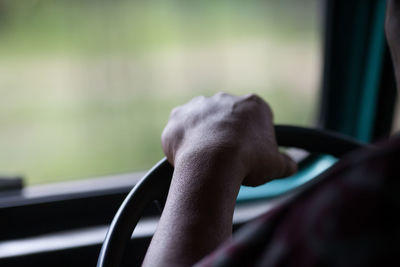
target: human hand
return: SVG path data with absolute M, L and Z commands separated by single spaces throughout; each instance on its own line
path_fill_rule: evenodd
M 232 220 L 237 196 L 241 184 L 256 186 L 275 178 L 291 175 L 296 169 L 296 165 L 290 158 L 279 152 L 276 142 L 272 120 L 272 113 L 268 105 L 259 97 L 252 95 L 238 97 L 222 93 L 218 93 L 212 97 L 197 97 L 188 103 L 173 110 L 168 123 L 162 134 L 162 146 L 168 160 L 175 167 L 166 203 L 155 234 L 146 255 L 143 266 L 191 266 L 220 245 L 232 235 Z
M 275 136 L 272 111 L 266 102 L 256 95 L 234 96 L 223 93 L 219 93 L 211 97 L 197 97 L 186 104 L 176 108 L 172 111 L 169 121 L 162 134 L 162 147 L 169 162 L 173 165 L 178 161 L 184 161 L 187 156 L 195 157 L 200 160 L 205 157 L 210 157 L 223 167 L 234 168 L 243 175 L 241 183 L 250 186 L 255 186 L 266 183 L 272 179 L 292 175 L 296 170 L 296 164 L 286 155 L 279 152 Z

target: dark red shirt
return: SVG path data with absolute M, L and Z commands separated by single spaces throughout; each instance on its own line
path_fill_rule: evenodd
M 324 173 L 309 183 L 294 191 L 275 200 L 274 207 L 257 219 L 245 225 L 234 234 L 233 239 L 199 262 L 196 266 L 355 266 L 400 266 L 400 148 L 400 138 L 398 137 L 386 143 L 379 145 L 377 149 L 356 151 L 349 154 Z

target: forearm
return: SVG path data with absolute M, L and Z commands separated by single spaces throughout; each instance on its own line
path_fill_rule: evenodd
M 143 266 L 187 266 L 196 262 L 209 253 L 232 235 L 232 218 L 236 199 L 244 174 L 241 170 L 240 163 L 233 158 L 224 162 L 230 162 L 229 166 L 225 165 L 220 165 L 216 162 L 222 162 L 217 157 L 230 157 L 235 153 L 227 153 L 221 154 L 210 152 L 198 152 L 194 153 L 186 153 L 175 162 L 175 169 L 168 198 L 156 232 L 146 255 Z
M 170 163 L 174 164 L 175 170 L 165 208 L 156 231 L 145 258 L 143 266 L 185 266 L 192 265 L 211 252 L 232 235 L 232 219 L 236 198 L 241 184 L 252 186 L 260 185 L 273 179 L 290 175 L 296 170 L 296 165 L 290 158 L 280 153 L 275 139 L 271 108 L 262 99 L 255 95 L 249 95 L 238 97 L 222 93 L 218 93 L 212 97 L 198 97 L 188 103 L 173 110 L 161 138 L 163 150 Z

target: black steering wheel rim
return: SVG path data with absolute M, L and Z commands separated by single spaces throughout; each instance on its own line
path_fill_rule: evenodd
M 173 172 L 173 168 L 164 157 L 151 169 L 147 173 L 135 186 L 130 192 L 123 202 L 115 215 L 113 220 L 109 228 L 101 249 L 98 259 L 97 266 L 104 267 L 119 266 L 123 257 L 125 248 L 144 210 L 149 203 L 154 200 L 162 200 L 166 198 L 169 188 Z M 294 126 L 278 125 L 275 128 L 277 141 L 280 146 L 300 148 L 312 152 L 329 154 L 339 158 L 353 150 L 371 146 L 350 138 L 339 134 L 324 130 L 307 128 Z

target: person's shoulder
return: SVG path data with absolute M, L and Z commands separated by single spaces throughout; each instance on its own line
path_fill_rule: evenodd
M 330 184 L 347 180 L 349 179 L 354 180 L 366 181 L 372 179 L 380 179 L 378 180 L 392 179 L 393 176 L 389 174 L 396 173 L 400 175 L 400 135 L 397 135 L 385 140 L 379 141 L 366 148 L 353 151 L 347 154 L 328 170 L 314 180 L 314 184 Z M 310 187 L 315 187 L 312 182 Z
M 391 158 L 400 153 L 400 133 L 386 139 L 380 140 L 372 144 L 372 146 L 368 149 L 363 149 L 352 152 L 345 156 L 343 159 L 352 163 L 355 163 L 366 160 L 372 160 L 381 159 L 383 160 Z
M 248 266 L 319 266 L 324 263 L 335 265 L 348 266 L 350 262 L 364 266 L 373 266 L 377 262 L 385 262 L 398 252 L 397 248 L 391 247 L 383 241 L 390 239 L 397 230 L 397 226 L 393 224 L 400 207 L 400 187 L 400 135 L 385 141 L 374 144 L 371 148 L 354 151 L 345 156 L 329 169 L 312 181 L 273 201 L 272 208 L 256 220 L 246 225 L 234 235 L 233 239 L 216 251 L 201 261 L 197 266 L 235 266 L 238 262 Z
M 261 255 L 262 266 L 271 266 L 276 264 L 267 264 L 273 259 L 277 265 L 292 266 L 318 266 L 324 262 L 339 266 L 348 266 L 346 262 L 352 262 L 356 265 L 365 266 L 374 266 L 378 262 L 385 262 L 400 252 L 398 248 L 391 247 L 387 241 L 392 240 L 398 231 L 398 224 L 397 214 L 400 210 L 400 135 L 375 144 L 371 148 L 354 151 L 344 157 L 328 170 L 309 184 L 299 188 L 292 196 L 276 207 L 280 212 L 280 216 L 275 216 L 273 234 Z M 278 256 L 274 251 L 267 250 L 279 244 L 284 244 Z M 272 223 L 267 217 L 267 222 Z

